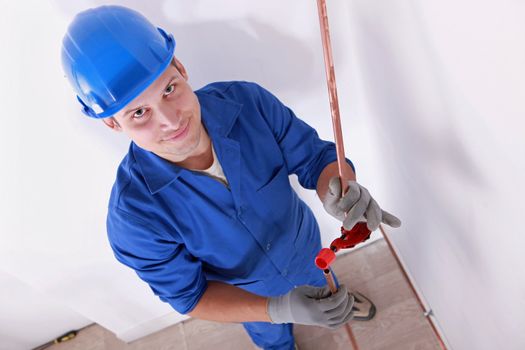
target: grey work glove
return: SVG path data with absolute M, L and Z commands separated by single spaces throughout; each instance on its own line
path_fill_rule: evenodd
M 335 329 L 341 326 L 352 318 L 353 314 L 352 308 L 354 303 L 354 299 L 353 295 L 349 294 L 345 285 L 341 285 L 337 293 L 332 295 L 328 287 L 317 287 L 306 285 L 295 288 L 284 295 L 276 297 L 270 297 L 268 301 L 268 314 L 273 323 L 295 323 L 307 325 L 314 325 L 328 328 Z
M 355 181 L 348 180 L 349 187 L 345 195 L 341 199 L 341 187 L 340 178 L 337 176 L 331 178 L 329 182 L 329 187 L 324 199 L 323 204 L 326 211 L 333 216 L 343 222 L 343 227 L 347 230 L 351 230 L 356 223 L 360 221 L 366 221 L 369 231 L 375 231 L 382 222 L 392 227 L 396 228 L 401 226 L 401 221 L 395 216 L 381 209 L 376 201 L 372 198 L 367 189 Z

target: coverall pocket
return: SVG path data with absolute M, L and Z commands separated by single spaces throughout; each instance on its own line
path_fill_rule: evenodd
M 277 235 L 281 235 L 285 232 L 289 232 L 290 226 L 294 218 L 290 217 L 293 198 L 293 194 L 289 180 L 286 166 L 282 166 L 277 172 L 266 184 L 258 189 L 254 199 L 257 203 L 258 210 L 261 216 L 265 218 L 266 230 L 273 232 Z
M 257 192 L 262 191 L 267 187 L 271 185 L 273 182 L 277 180 L 277 179 L 285 169 L 286 169 L 284 165 L 281 165 L 280 167 L 273 171 L 271 175 L 262 185 L 258 186 L 256 190 Z

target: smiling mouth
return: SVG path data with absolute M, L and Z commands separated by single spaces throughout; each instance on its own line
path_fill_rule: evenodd
M 188 123 L 180 130 L 175 133 L 164 139 L 162 140 L 165 141 L 170 141 L 177 140 L 181 138 L 186 135 L 187 131 L 189 128 L 189 120 Z

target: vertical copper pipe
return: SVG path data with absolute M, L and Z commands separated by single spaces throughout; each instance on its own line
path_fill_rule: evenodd
M 349 323 L 346 323 L 345 326 L 346 331 L 351 343 L 354 350 L 359 350 L 359 349 L 356 338 Z
M 321 32 L 326 76 L 328 88 L 334 136 L 336 145 L 338 168 L 341 181 L 342 194 L 346 193 L 348 185 L 346 180 L 350 178 L 347 170 L 345 156 L 342 132 L 337 92 L 335 77 L 335 72 L 331 49 L 327 12 L 325 0 L 317 0 L 318 10 Z M 381 225 L 380 229 L 390 250 L 396 261 L 406 281 L 409 285 L 421 308 L 426 314 L 426 310 L 421 300 L 398 257 L 391 243 Z M 443 340 L 431 318 L 427 316 L 426 318 L 438 340 L 442 349 L 447 350 Z M 355 337 L 348 323 L 346 328 L 351 342 L 356 350 L 358 349 Z M 331 289 L 333 284 L 335 290 L 335 286 L 331 272 L 327 275 L 325 271 L 325 276 Z
M 331 111 L 332 123 L 334 133 L 334 137 L 336 145 L 338 168 L 341 181 L 342 194 L 346 193 L 348 186 L 347 180 L 350 178 L 346 165 L 343 139 L 341 125 L 338 100 L 335 76 L 335 72 L 332 54 L 326 5 L 324 0 L 317 0 L 319 18 L 321 30 L 321 34 L 324 56 L 325 70 L 328 87 L 329 98 Z
M 332 273 L 330 269 L 324 269 L 323 272 L 328 285 L 332 294 L 336 293 L 338 289 L 335 283 Z M 358 347 L 357 341 L 349 323 L 346 323 L 345 326 L 346 331 L 351 343 L 353 348 L 356 350 L 360 349 Z
M 339 175 L 341 183 L 342 194 L 346 193 L 348 186 L 347 180 L 350 176 L 347 171 L 344 148 L 340 117 L 335 76 L 335 72 L 331 49 L 327 12 L 325 0 L 317 0 L 318 10 L 325 66 L 325 70 L 328 87 L 330 106 L 334 136 L 336 147 L 337 158 Z M 359 350 L 358 345 L 350 325 L 348 322 L 345 326 L 350 341 L 354 350 Z M 329 286 L 334 294 L 337 290 L 330 271 L 325 270 L 325 277 Z
M 331 292 L 334 294 L 337 292 L 337 288 L 334 281 L 333 276 L 330 269 L 327 269 L 323 270 L 324 275 Z

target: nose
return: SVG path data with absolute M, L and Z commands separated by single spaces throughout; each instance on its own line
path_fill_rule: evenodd
M 181 114 L 178 108 L 174 108 L 165 103 L 159 103 L 157 111 L 157 120 L 161 128 L 162 129 L 166 129 L 170 130 L 177 129 L 180 127 L 181 118 Z

